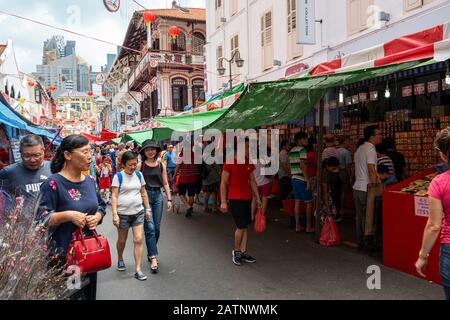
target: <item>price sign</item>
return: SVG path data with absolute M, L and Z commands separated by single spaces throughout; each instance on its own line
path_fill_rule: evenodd
M 415 215 L 418 216 L 423 217 L 427 217 L 428 219 L 429 213 L 429 201 L 427 197 L 425 197 L 415 196 Z

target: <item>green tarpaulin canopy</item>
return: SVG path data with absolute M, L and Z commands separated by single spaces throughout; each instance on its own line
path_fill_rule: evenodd
M 121 137 L 118 138 L 110 140 L 115 143 L 116 144 L 117 144 L 121 143 L 122 139 Z
M 203 128 L 209 125 L 226 113 L 228 109 L 223 108 L 215 110 L 197 113 L 188 114 L 162 118 L 158 118 L 154 119 L 162 125 L 175 131 L 182 132 L 189 132 L 198 130 Z
M 228 129 L 246 129 L 259 127 L 265 125 L 271 125 L 291 122 L 302 118 L 308 114 L 329 89 L 347 85 L 361 81 L 384 76 L 431 62 L 422 60 L 374 68 L 363 69 L 336 74 L 314 77 L 305 77 L 288 80 L 249 84 L 236 102 L 229 108 L 220 109 L 211 111 L 154 119 L 164 126 L 178 132 L 190 132 L 206 128 L 215 128 L 223 132 Z
M 416 61 L 401 64 L 369 69 L 365 69 L 343 73 L 317 77 L 308 77 L 289 80 L 261 83 L 253 83 L 248 86 L 246 90 L 231 108 L 229 108 L 225 114 L 208 126 L 214 128 L 224 131 L 227 129 L 244 129 L 255 128 L 266 125 L 270 125 L 293 122 L 306 116 L 325 94 L 330 89 L 366 80 L 391 74 L 400 71 L 415 67 L 424 61 Z
M 157 141 L 161 141 L 170 139 L 172 134 L 173 130 L 169 128 L 156 128 L 152 129 L 135 132 L 125 134 L 125 141 L 130 142 L 128 141 L 133 141 L 139 145 L 143 145 L 142 144 L 145 140 L 150 139 Z

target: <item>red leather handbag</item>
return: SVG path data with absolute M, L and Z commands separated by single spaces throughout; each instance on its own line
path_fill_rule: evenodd
M 81 228 L 74 233 L 72 240 L 69 246 L 66 258 L 67 263 L 67 267 L 75 265 L 79 268 L 82 275 L 93 273 L 110 268 L 112 264 L 110 250 L 108 242 L 106 238 L 97 234 L 95 230 L 92 232 L 92 236 L 85 238 Z

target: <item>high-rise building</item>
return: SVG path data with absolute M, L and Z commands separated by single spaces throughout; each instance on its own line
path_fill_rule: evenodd
M 77 74 L 77 91 L 82 92 L 86 92 L 91 90 L 90 68 L 89 64 L 86 61 L 79 57 L 77 57 L 77 66 L 76 70 Z
M 76 49 L 75 51 L 76 45 L 76 41 L 67 41 L 65 47 L 65 56 L 75 55 L 76 53 Z
M 61 92 L 69 90 L 75 90 L 81 92 L 91 91 L 90 66 L 86 61 L 76 55 L 76 41 L 67 41 L 66 43 L 62 36 L 54 36 L 51 38 L 44 42 L 43 50 L 44 54 L 43 59 L 43 64 L 37 66 L 36 76 L 47 86 L 53 85 L 57 87 L 57 92 Z
M 116 54 L 107 54 L 107 63 L 105 72 L 109 72 L 111 69 L 117 56 Z
M 53 37 L 49 39 L 44 42 L 43 51 L 43 65 L 46 65 L 54 63 L 57 59 L 64 57 L 65 57 L 65 41 L 63 36 L 53 36 Z

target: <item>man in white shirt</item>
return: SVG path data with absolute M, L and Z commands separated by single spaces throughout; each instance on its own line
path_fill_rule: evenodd
M 356 210 L 356 230 L 358 243 L 360 248 L 365 247 L 364 234 L 365 220 L 367 201 L 367 193 L 369 184 L 380 182 L 377 173 L 376 165 L 377 163 L 377 158 L 376 145 L 380 144 L 382 140 L 382 136 L 380 128 L 377 126 L 370 126 L 364 129 L 364 135 L 365 143 L 359 147 L 354 156 L 355 162 L 355 183 L 353 187 L 353 192 Z

